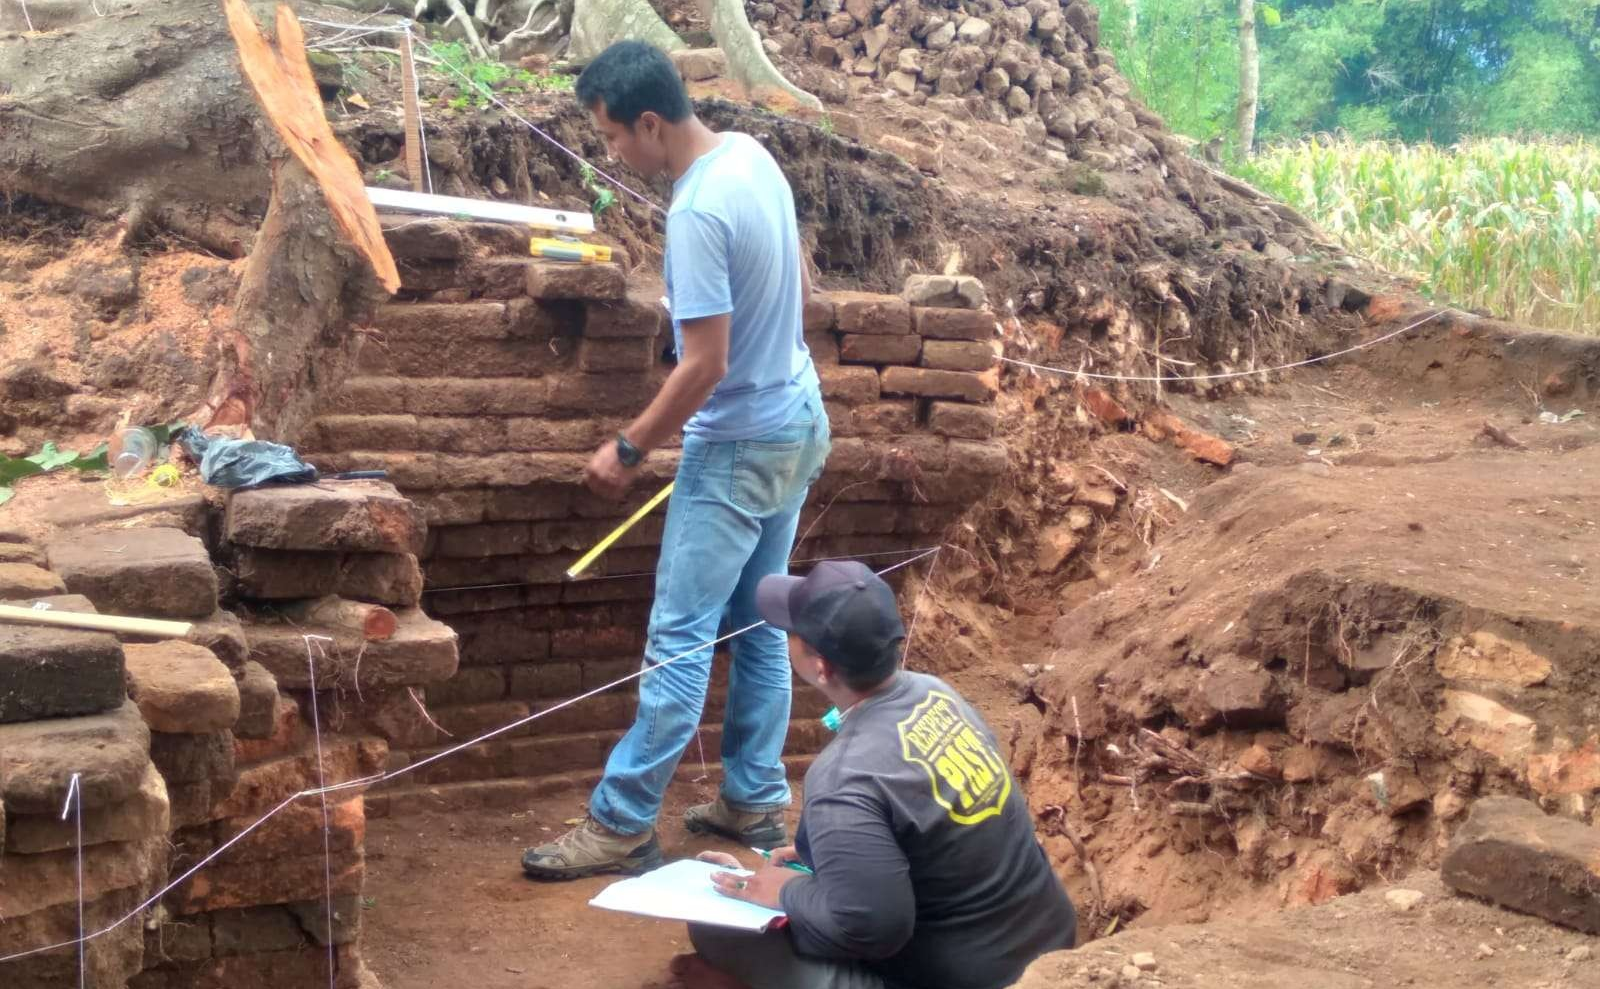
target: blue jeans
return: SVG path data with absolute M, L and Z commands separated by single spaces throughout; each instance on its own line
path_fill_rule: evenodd
M 716 443 L 686 436 L 666 518 L 649 627 L 636 721 L 609 756 L 604 776 L 591 798 L 588 810 L 598 823 L 620 834 L 640 834 L 653 828 L 668 783 L 702 716 L 714 652 L 707 646 L 723 628 L 733 631 L 760 621 L 753 600 L 761 577 L 787 572 L 801 508 L 830 451 L 830 430 L 820 396 L 814 395 L 794 418 L 774 432 L 749 440 Z M 721 754 L 725 773 L 721 796 L 734 809 L 760 812 L 787 807 L 791 796 L 781 756 L 789 720 L 792 676 L 785 632 L 763 625 L 734 638 Z M 669 665 L 653 670 L 658 663 L 681 656 Z

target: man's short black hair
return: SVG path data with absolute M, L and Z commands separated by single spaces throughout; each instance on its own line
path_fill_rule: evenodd
M 905 638 L 897 638 L 883 648 L 870 662 L 863 665 L 857 659 L 857 665 L 852 668 L 824 656 L 839 674 L 846 686 L 858 692 L 875 688 L 891 677 L 902 665 Z
M 691 115 L 692 109 L 686 90 L 676 68 L 664 52 L 648 43 L 637 41 L 621 41 L 610 46 L 585 68 L 575 86 L 576 95 L 583 106 L 594 112 L 602 103 L 610 119 L 631 128 L 644 112 L 653 112 L 669 123 L 679 123 Z

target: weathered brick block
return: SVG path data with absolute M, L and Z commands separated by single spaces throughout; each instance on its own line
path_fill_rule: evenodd
M 644 653 L 644 630 L 636 625 L 622 626 L 560 629 L 553 634 L 551 647 L 552 655 L 558 657 L 614 656 Z
M 948 442 L 943 436 L 914 433 L 876 441 L 868 445 L 871 455 L 885 478 L 900 481 L 917 481 L 927 472 L 942 472 L 951 462 L 948 452 Z
M 362 450 L 380 451 L 417 449 L 417 420 L 415 416 L 403 414 L 361 415 L 337 414 L 319 417 L 313 424 L 312 449 L 329 451 Z
M 589 304 L 582 325 L 582 336 L 593 339 L 647 338 L 653 341 L 662 333 L 665 314 L 657 299 L 643 294 L 630 294 L 624 299 L 612 302 L 593 302 Z
M 444 730 L 457 741 L 469 739 L 526 717 L 531 711 L 527 702 L 509 700 L 469 705 L 444 706 L 432 709 L 433 717 Z
M 934 432 L 948 437 L 977 440 L 984 440 L 993 437 L 997 424 L 997 413 L 993 407 L 940 401 L 930 403 L 928 419 L 929 428 Z
M 935 308 L 918 308 L 914 310 L 915 331 L 924 338 L 935 339 L 981 341 L 991 340 L 996 337 L 995 319 L 993 315 L 982 311 Z
M 552 377 L 549 399 L 549 407 L 569 412 L 637 413 L 652 399 L 664 377 L 658 372 L 623 376 L 559 375 Z
M 278 692 L 275 678 L 260 663 L 244 662 L 238 669 L 236 676 L 240 699 L 240 714 L 232 729 L 235 736 L 253 740 L 265 739 L 271 736 L 275 727 L 274 717 L 277 706 Z
M 897 531 L 899 517 L 902 510 L 899 505 L 870 503 L 836 503 L 822 515 L 804 521 L 801 527 L 802 531 L 808 531 L 815 535 L 841 535 L 888 534 Z
M 0 623 L 0 723 L 89 714 L 118 708 L 125 699 L 123 650 L 111 634 Z M 95 610 L 85 599 L 82 606 L 59 610 Z
M 526 520 L 530 521 L 565 518 L 569 514 L 573 486 L 558 484 L 535 484 L 516 488 L 498 488 L 487 491 L 483 518 L 488 521 L 509 520 Z
M 239 718 L 240 702 L 238 688 L 230 671 L 205 647 L 182 641 L 166 641 L 152 644 L 130 644 L 124 649 L 129 695 L 138 705 L 147 724 L 156 732 L 205 734 L 230 729 Z
M 522 415 L 542 413 L 549 405 L 550 378 L 513 378 L 420 378 L 408 380 L 405 385 L 405 410 L 418 415 Z
M 937 369 L 960 371 L 983 371 L 995 365 L 997 358 L 993 348 L 988 342 L 960 340 L 929 340 L 921 347 L 921 366 Z
M 477 625 L 466 628 L 462 638 L 461 659 L 462 665 L 506 665 L 540 661 L 550 657 L 550 632 L 540 630 L 530 630 L 515 622 L 508 621 L 489 625 Z
M 425 690 L 426 701 L 431 705 L 456 705 L 498 701 L 507 698 L 507 678 L 503 668 L 496 666 L 463 667 L 447 681 L 428 685 Z
M 585 320 L 585 304 L 574 300 L 538 300 L 526 298 L 517 298 L 506 301 L 507 335 L 513 339 L 537 342 L 548 347 L 550 341 L 559 337 L 569 338 L 581 335 Z
M 632 725 L 637 709 L 637 698 L 620 692 L 600 694 L 582 703 L 555 711 L 530 723 L 524 730 L 525 735 L 535 736 L 624 729 Z M 550 705 L 546 702 L 537 706 L 542 708 Z
M 850 410 L 853 429 L 856 435 L 865 436 L 895 435 L 913 432 L 916 427 L 917 412 L 915 400 L 889 400 L 857 406 Z
M 405 390 L 408 383 L 400 378 L 355 376 L 346 379 L 330 402 L 329 411 L 337 413 L 364 415 L 391 414 L 405 412 Z
M 529 294 L 528 289 L 533 263 L 515 258 L 486 258 L 476 260 L 466 267 L 466 285 L 474 296 L 499 300 L 512 299 Z
M 526 289 L 528 295 L 536 299 L 570 299 L 600 301 L 612 301 L 624 299 L 626 284 L 623 270 L 617 264 L 579 264 L 555 262 L 528 262 L 527 267 Z
M 419 553 L 424 529 L 420 512 L 389 483 L 370 481 L 345 482 L 265 488 L 232 492 L 228 499 L 224 523 L 224 537 L 233 544 L 279 549 Z
M 507 307 L 502 301 L 454 304 L 424 303 L 392 303 L 378 307 L 372 326 L 390 340 L 424 340 L 438 343 L 463 339 L 501 339 L 507 335 Z
M 434 549 L 434 556 L 472 558 L 525 553 L 529 547 L 529 525 L 523 522 L 497 522 L 465 526 L 451 526 L 437 530 L 437 543 Z
M 466 246 L 466 240 L 460 228 L 451 221 L 445 219 L 404 216 L 380 216 L 379 221 L 385 241 L 394 257 L 398 259 L 433 261 L 460 258 Z
M 822 393 L 825 398 L 835 399 L 854 405 L 877 401 L 880 393 L 880 380 L 877 372 L 871 368 L 855 367 L 818 367 L 818 373 L 820 378 Z
M 418 558 L 413 554 L 351 553 L 338 557 L 333 592 L 344 598 L 391 606 L 412 607 L 418 603 L 424 585 Z
M 840 341 L 839 360 L 847 364 L 916 364 L 922 348 L 922 339 L 915 335 L 894 336 L 845 334 Z
M 803 313 L 803 328 L 807 336 L 833 330 L 836 324 L 836 305 L 833 299 L 825 295 L 814 293 L 804 302 Z
M 510 691 L 508 696 L 515 699 L 533 700 L 560 699 L 575 695 L 582 690 L 582 667 L 576 663 L 535 663 L 510 666 Z
M 881 387 L 885 394 L 913 395 L 931 398 L 949 398 L 975 403 L 984 403 L 992 399 L 994 392 L 990 382 L 977 373 L 903 367 L 887 367 L 881 373 Z
M 152 733 L 150 755 L 152 762 L 169 783 L 180 784 L 214 781 L 223 783 L 219 796 L 231 790 L 237 778 L 235 742 L 232 732 L 224 730 L 207 734 Z
M 280 686 L 298 690 L 312 685 L 303 634 L 307 631 L 332 637 L 335 641 L 323 644 L 316 661 L 316 685 L 318 689 L 354 685 L 360 688 L 426 684 L 448 679 L 458 669 L 458 642 L 454 630 L 422 614 L 418 608 L 398 609 L 399 628 L 391 638 L 378 642 L 364 642 L 358 637 L 334 629 L 280 625 L 258 625 L 250 628 L 251 658 L 272 673 Z
M 505 453 L 496 455 L 458 456 L 440 455 L 438 463 L 441 488 L 521 487 L 541 482 L 579 483 L 587 458 L 580 453 Z
M 28 563 L 0 563 L 0 597 L 31 598 L 64 594 L 67 589 L 59 576 L 39 566 Z
M 655 364 L 656 342 L 654 338 L 637 339 L 585 339 L 580 342 L 578 353 L 578 365 L 580 370 L 588 373 L 607 372 L 643 372 Z
M 910 305 L 899 297 L 855 292 L 832 293 L 836 311 L 836 328 L 843 333 L 852 334 L 905 335 L 913 332 Z
M 616 738 L 614 733 L 587 732 L 575 735 L 514 739 L 508 747 L 508 757 L 506 768 L 510 774 L 518 776 L 541 776 L 566 771 L 598 768 L 603 765 L 606 755 Z
M 1445 883 L 1460 892 L 1490 900 L 1502 906 L 1592 934 L 1600 934 L 1600 831 L 1569 819 L 1547 816 L 1532 802 L 1509 797 L 1482 797 L 1474 804 L 1467 821 L 1456 834 L 1442 864 L 1441 876 Z
M 440 526 L 469 524 L 483 521 L 487 495 L 486 489 L 419 492 L 411 496 L 413 501 L 422 510 L 425 521 L 431 531 Z
M 840 358 L 840 346 L 836 335 L 831 332 L 812 333 L 805 334 L 804 341 L 815 365 L 819 367 L 837 365 Z
M 151 528 L 147 529 L 77 531 L 57 538 L 46 547 L 51 566 L 71 592 L 87 597 L 100 611 L 113 614 L 173 617 L 205 617 L 216 611 L 218 582 L 203 542 L 176 529 Z
M 232 547 L 231 568 L 240 592 L 246 597 L 264 600 L 279 600 L 322 596 L 333 592 L 338 576 L 338 555 L 334 553 L 315 553 L 242 547 Z

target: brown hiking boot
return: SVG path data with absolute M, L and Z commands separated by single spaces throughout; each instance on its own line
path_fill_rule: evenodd
M 662 856 L 654 830 L 638 835 L 622 835 L 613 832 L 587 816 L 583 822 L 553 842 L 526 850 L 522 859 L 523 872 L 533 880 L 565 880 L 606 873 L 638 874 L 655 868 L 662 863 Z
M 757 849 L 770 850 L 787 844 L 787 830 L 781 811 L 746 812 L 729 807 L 720 796 L 712 803 L 691 806 L 685 813 L 684 822 L 688 831 L 695 833 L 712 833 Z

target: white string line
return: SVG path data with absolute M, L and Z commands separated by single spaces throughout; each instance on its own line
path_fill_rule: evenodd
M 838 560 L 858 560 L 923 553 L 939 547 L 924 547 L 920 548 L 814 558 L 789 561 L 791 566 Z M 548 581 L 522 581 L 480 585 L 471 585 L 424 589 L 423 594 L 533 586 L 552 583 Z M 655 576 L 655 570 L 587 577 L 571 583 L 581 584 L 601 581 Z
M 26 0 L 17 0 L 23 14 L 27 27 L 29 33 L 36 33 L 27 6 Z
M 629 675 L 484 734 L 401 769 L 298 792 L 289 796 L 121 918 L 101 929 L 74 940 L 65 941 L 0 957 L 0 964 L 83 943 L 111 932 L 149 908 L 298 799 L 369 785 L 377 785 L 402 776 L 417 768 L 526 724 L 611 688 L 638 678 L 648 672 L 669 665 L 709 647 L 712 647 L 767 623 L 757 622 Z M 877 572 L 880 578 L 938 552 L 942 546 L 936 546 Z
M 418 136 L 426 187 L 429 194 L 435 192 L 431 174 L 431 164 L 428 158 L 428 148 L 425 118 L 421 111 L 422 103 L 420 93 L 420 76 L 417 70 L 415 54 L 415 45 L 416 39 L 411 30 L 411 26 L 408 22 L 405 27 L 405 34 L 408 41 L 406 52 L 410 65 L 413 87 L 413 96 L 417 105 Z
M 326 929 L 329 989 L 335 989 L 335 955 L 333 933 L 333 900 L 332 895 L 330 822 L 326 789 L 325 770 L 318 701 L 317 675 L 313 647 L 326 658 L 323 643 L 335 641 L 330 637 L 303 633 L 308 663 L 309 691 L 314 733 L 318 783 L 323 829 Z
M 85 902 L 83 876 L 83 856 L 81 774 L 76 772 L 70 778 L 68 793 L 64 802 L 61 820 L 65 820 L 70 808 L 74 806 L 74 797 L 76 797 L 76 878 L 77 888 L 79 989 L 85 989 L 86 979 Z
M 1329 354 L 1268 368 L 1188 376 L 1133 376 L 1099 373 L 1048 366 L 1006 357 L 998 358 L 1003 362 L 1040 371 L 1075 377 L 1106 381 L 1178 383 L 1228 380 L 1294 369 L 1327 361 L 1378 345 L 1417 328 L 1447 313 L 1468 315 L 1450 307 L 1445 307 L 1422 319 L 1376 338 Z

